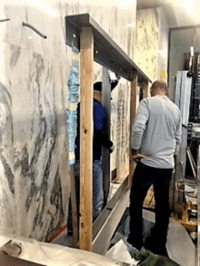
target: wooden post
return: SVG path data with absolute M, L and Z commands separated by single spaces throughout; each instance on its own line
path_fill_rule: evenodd
M 86 250 L 90 251 L 92 242 L 92 170 L 93 134 L 93 58 L 94 52 L 93 35 L 93 31 L 91 27 L 82 27 L 80 35 L 80 89 L 81 87 L 80 96 L 81 103 L 80 106 L 80 249 Z
M 111 117 L 110 119 L 111 105 L 111 100 L 110 102 L 111 94 L 111 86 L 109 80 L 109 76 L 108 71 L 104 66 L 103 68 L 103 79 L 102 98 L 102 106 L 104 107 L 106 115 L 105 122 L 105 128 L 104 133 L 110 140 L 110 123 Z M 104 206 L 106 205 L 109 194 L 110 182 L 110 154 L 108 149 L 104 147 L 102 147 L 102 166 L 103 178 L 104 202 Z
M 143 98 L 146 98 L 150 96 L 149 87 L 148 81 L 146 81 L 144 82 L 143 93 Z
M 134 119 L 136 113 L 137 93 L 137 73 L 135 73 L 131 82 L 130 102 L 130 143 L 129 160 L 129 180 L 128 184 L 130 188 L 131 184 L 132 184 L 132 176 L 134 172 L 135 167 L 135 163 L 136 162 L 132 161 L 131 142 L 131 137 L 132 127 Z

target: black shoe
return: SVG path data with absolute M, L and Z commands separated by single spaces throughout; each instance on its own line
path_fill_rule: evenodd
M 130 245 L 133 245 L 131 246 L 135 248 L 139 251 L 140 251 L 143 245 L 143 243 L 140 243 L 132 241 L 128 236 L 127 241 Z
M 150 251 L 155 254 L 163 256 L 167 256 L 168 257 L 167 249 L 166 248 L 164 244 L 162 245 L 161 246 L 159 242 L 157 243 L 150 238 L 147 238 L 145 241 L 144 247 L 145 249 Z
M 166 248 L 159 248 L 154 246 L 153 248 L 153 246 L 149 247 L 148 248 L 145 244 L 144 247 L 147 251 L 153 252 L 151 253 L 162 256 L 168 257 L 168 254 Z

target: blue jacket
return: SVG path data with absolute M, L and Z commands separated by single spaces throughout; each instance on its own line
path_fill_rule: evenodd
M 95 99 L 94 98 L 93 105 L 93 122 L 94 126 L 93 145 L 93 161 L 96 160 L 100 160 L 101 158 L 101 150 L 102 146 L 109 148 L 112 146 L 112 141 L 108 140 L 106 136 L 102 133 L 105 127 L 105 111 L 101 104 Z M 78 160 L 80 159 L 80 103 L 78 104 L 77 115 L 77 134 L 75 142 L 75 159 Z

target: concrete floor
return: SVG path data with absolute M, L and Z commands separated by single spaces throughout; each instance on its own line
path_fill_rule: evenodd
M 125 237 L 125 240 L 128 236 L 129 232 L 129 221 L 130 219 L 129 214 L 129 210 L 128 207 L 125 211 L 123 216 L 111 240 L 110 244 L 112 245 L 116 243 L 119 239 L 119 235 Z M 55 238 L 52 242 L 52 243 L 62 245 L 68 247 L 73 247 L 73 240 L 72 236 L 68 235 L 67 230 L 66 228 L 56 239 Z M 145 237 L 149 234 L 152 227 L 153 227 L 153 223 L 144 219 L 144 235 Z
M 61 233 L 63 234 L 60 234 L 57 238 L 52 241 L 53 244 L 57 244 L 68 247 L 73 247 L 73 240 L 72 236 L 69 236 L 67 232 L 67 228 L 66 230 Z

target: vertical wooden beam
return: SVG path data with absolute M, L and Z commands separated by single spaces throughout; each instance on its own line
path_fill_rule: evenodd
M 143 93 L 143 98 L 146 98 L 150 96 L 149 88 L 149 84 L 148 81 L 146 81 L 144 82 Z
M 102 97 L 102 106 L 104 107 L 106 115 L 105 123 L 105 127 L 104 134 L 108 137 L 106 138 L 110 139 L 110 124 L 111 116 L 110 118 L 111 106 L 111 99 L 110 101 L 111 95 L 111 85 L 109 81 L 109 75 L 108 71 L 104 66 L 103 68 L 103 78 Z M 108 195 L 109 195 L 110 181 L 110 154 L 108 149 L 104 147 L 102 147 L 102 162 L 103 178 L 104 198 L 104 207 L 107 203 Z
M 131 137 L 132 127 L 134 119 L 136 113 L 137 95 L 137 73 L 135 73 L 131 82 L 130 102 L 130 141 L 129 158 L 129 186 L 131 186 L 132 182 L 132 177 L 135 167 L 135 162 L 132 161 L 131 143 Z
M 92 242 L 92 170 L 93 134 L 93 58 L 94 52 L 93 31 L 91 27 L 82 27 L 80 35 L 80 89 L 81 87 L 80 96 L 81 103 L 80 106 L 80 171 L 80 249 L 86 250 L 90 251 Z

